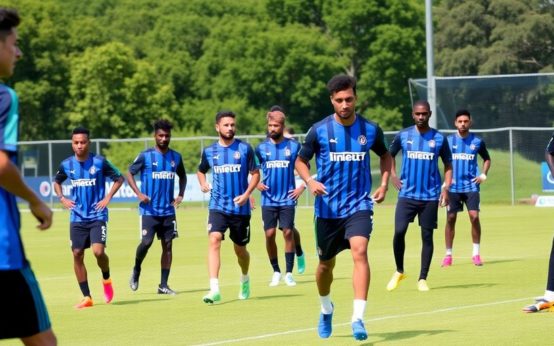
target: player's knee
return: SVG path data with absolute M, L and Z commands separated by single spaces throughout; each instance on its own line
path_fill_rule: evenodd
M 150 248 L 153 243 L 153 239 L 145 239 L 143 238 L 140 245 L 143 249 L 148 250 Z

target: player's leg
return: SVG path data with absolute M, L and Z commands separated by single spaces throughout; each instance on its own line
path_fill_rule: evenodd
M 177 233 L 176 219 L 175 215 L 163 217 L 162 223 L 158 226 L 157 231 L 158 237 L 160 241 L 162 249 L 161 260 L 161 278 L 158 290 L 158 294 L 163 294 L 174 295 L 177 293 L 168 287 L 168 280 L 172 263 L 172 245 L 173 239 L 177 237 L 178 231 Z
M 22 343 L 27 346 L 53 346 L 57 345 L 57 341 L 56 337 L 53 332 L 51 328 L 47 330 L 28 337 L 21 338 Z
M 419 222 L 421 229 L 422 248 L 421 251 L 421 267 L 418 282 L 418 289 L 421 291 L 428 291 L 427 278 L 431 263 L 434 250 L 433 234 L 435 229 L 437 228 L 438 210 L 438 201 L 427 201 L 425 202 L 421 202 L 421 210 L 419 214 Z
M 262 207 L 262 216 L 263 226 L 265 234 L 266 245 L 266 249 L 271 267 L 273 272 L 271 280 L 268 286 L 276 286 L 279 284 L 281 277 L 281 272 L 278 261 L 278 252 L 275 238 L 277 231 L 277 217 L 278 213 L 275 207 Z
M 153 243 L 155 232 L 155 228 L 158 223 L 157 219 L 155 217 L 146 215 L 141 215 L 141 241 L 137 247 L 135 257 L 135 262 L 129 283 L 131 289 L 135 291 L 138 289 L 142 263 L 144 260 L 149 250 Z
M 409 223 L 413 222 L 417 211 L 414 204 L 411 200 L 403 198 L 399 198 L 395 210 L 395 226 L 393 240 L 393 250 L 396 266 L 396 270 L 391 279 L 387 285 L 387 290 L 391 291 L 397 288 L 399 282 L 405 278 L 404 269 L 405 238 L 408 229 Z
M 448 192 L 449 199 L 449 203 L 447 207 L 447 218 L 445 228 L 445 242 L 446 252 L 445 256 L 442 261 L 441 266 L 443 267 L 447 267 L 452 265 L 452 261 L 453 243 L 455 236 L 455 227 L 457 219 L 457 214 L 463 210 L 462 194 L 456 193 Z
M 297 259 L 297 270 L 299 274 L 303 274 L 305 271 L 305 256 L 302 247 L 300 234 L 298 230 L 294 225 L 293 227 L 293 233 L 295 245 L 295 252 Z
M 279 209 L 279 224 L 282 229 L 284 240 L 285 255 L 286 267 L 285 282 L 287 286 L 296 286 L 296 283 L 292 275 L 293 267 L 294 269 L 295 246 L 293 230 L 294 225 L 295 207 L 284 207 Z
M 110 275 L 109 258 L 105 252 L 105 248 L 107 240 L 107 226 L 105 221 L 94 221 L 90 226 L 91 248 L 102 274 L 102 280 L 105 302 L 110 303 L 113 299 L 114 292 Z
M 480 220 L 479 212 L 480 204 L 480 196 L 478 192 L 472 192 L 467 194 L 467 199 L 466 203 L 468 211 L 470 221 L 471 225 L 471 230 L 473 246 L 472 253 L 472 262 L 477 266 L 481 266 L 483 263 L 480 254 L 481 227 Z
M 87 272 L 84 261 L 84 254 L 86 248 L 90 247 L 90 230 L 87 223 L 77 223 L 75 222 L 70 224 L 70 233 L 71 247 L 73 258 L 73 264 L 74 270 L 78 284 L 84 298 L 74 307 L 79 309 L 92 306 L 93 304 L 91 297 L 87 276 Z
M 528 313 L 537 312 L 548 309 L 551 311 L 554 311 L 554 237 L 553 239 L 549 261 L 549 264 L 546 289 L 543 297 L 536 300 L 534 304 L 524 307 L 523 311 Z
M 208 269 L 210 290 L 203 298 L 203 302 L 211 304 L 221 300 L 219 284 L 220 258 L 220 253 L 221 243 L 224 238 L 224 233 L 229 225 L 227 215 L 220 212 L 210 210 L 208 217 L 208 238 L 209 242 L 208 249 Z
M 246 247 L 250 240 L 250 215 L 231 215 L 230 233 L 230 237 L 234 245 L 234 250 L 237 257 L 238 264 L 241 269 L 240 286 L 238 297 L 240 300 L 248 299 L 250 295 L 250 283 L 248 274 L 250 262 L 250 255 Z

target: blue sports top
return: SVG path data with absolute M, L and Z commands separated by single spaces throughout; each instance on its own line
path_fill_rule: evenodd
M 315 216 L 322 218 L 344 218 L 362 210 L 372 210 L 373 202 L 371 198 L 372 182 L 370 170 L 370 149 L 380 156 L 387 154 L 387 148 L 381 128 L 375 123 L 367 120 L 357 113 L 353 125 L 345 126 L 337 122 L 332 114 L 312 126 L 309 130 L 298 156 L 307 162 L 315 155 L 316 156 L 317 180 L 325 186 L 328 194 L 315 197 Z
M 290 192 L 295 189 L 294 166 L 301 145 L 296 140 L 285 138 L 282 142 L 275 144 L 268 138 L 256 147 L 255 153 L 262 172 L 262 183 L 269 187 L 267 190 L 261 192 L 261 206 L 295 206 L 297 202 L 289 197 Z
M 70 222 L 108 221 L 108 207 L 101 210 L 96 210 L 96 206 L 101 200 L 105 198 L 105 187 L 106 177 L 108 177 L 113 181 L 118 180 L 122 175 L 109 161 L 102 156 L 89 153 L 88 158 L 84 161 L 80 161 L 73 155 L 62 161 L 54 179 L 57 183 L 61 184 L 68 178 L 71 184 L 71 198 L 75 202 L 75 206 L 71 210 Z
M 438 165 L 438 158 L 440 156 L 444 164 L 451 163 L 452 159 L 451 153 L 445 137 L 436 130 L 432 128 L 422 135 L 417 129 L 415 125 L 398 132 L 390 146 L 390 151 L 393 157 L 402 149 L 402 165 L 400 179 L 402 182 L 402 187 L 398 196 L 411 199 L 427 201 L 438 200 L 440 196 L 441 185 L 442 183 Z
M 479 192 L 481 184 L 477 184 L 472 180 L 480 174 L 478 164 L 477 155 L 481 156 L 483 160 L 490 160 L 490 156 L 483 140 L 470 132 L 464 139 L 457 134 L 452 134 L 447 137 L 448 142 L 452 155 L 453 176 L 452 183 L 450 187 L 450 192 Z
M 212 168 L 213 183 L 209 205 L 209 210 L 216 210 L 227 214 L 246 215 L 251 215 L 250 204 L 246 203 L 242 206 L 235 205 L 233 199 L 238 196 L 243 194 L 248 188 L 248 176 L 250 172 L 255 171 L 259 169 L 254 156 L 254 151 L 250 145 L 236 138 L 233 143 L 227 147 L 220 145 L 217 141 L 203 150 L 201 161 L 198 167 L 198 171 L 205 174 Z

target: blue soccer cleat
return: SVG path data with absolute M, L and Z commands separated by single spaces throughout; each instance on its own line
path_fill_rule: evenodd
M 356 340 L 360 341 L 368 339 L 367 338 L 367 333 L 364 325 L 362 321 L 363 320 L 357 320 L 353 322 L 352 323 L 352 328 L 353 336 Z
M 318 333 L 321 339 L 322 338 L 328 338 L 331 336 L 332 332 L 332 319 L 333 313 L 327 314 L 321 313 L 318 325 Z

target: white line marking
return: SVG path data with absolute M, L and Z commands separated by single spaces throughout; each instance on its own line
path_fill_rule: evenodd
M 429 311 L 405 314 L 390 315 L 372 318 L 364 321 L 365 323 L 393 319 L 406 318 L 425 315 L 468 309 L 492 306 L 534 299 L 534 297 L 525 297 L 527 298 L 522 298 L 486 303 L 438 309 Z M 194 345 L 192 346 L 208 346 L 225 344 L 230 343 L 234 343 L 252 340 L 256 340 L 285 335 L 318 330 L 316 326 L 311 328 L 306 328 L 273 333 L 225 340 L 213 342 Z M 351 321 L 346 323 L 333 324 L 333 328 L 343 326 L 350 325 Z

